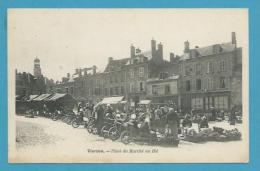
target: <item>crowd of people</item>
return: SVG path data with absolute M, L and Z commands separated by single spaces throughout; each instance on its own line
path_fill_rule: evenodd
M 174 104 L 154 104 L 138 105 L 134 107 L 126 107 L 126 104 L 109 104 L 99 103 L 95 105 L 89 103 L 79 102 L 76 107 L 72 108 L 71 106 L 58 105 L 54 108 L 50 109 L 45 103 L 41 109 L 42 110 L 33 109 L 29 109 L 28 113 L 32 113 L 36 115 L 42 114 L 48 117 L 59 116 L 71 116 L 70 119 L 78 118 L 76 121 L 80 123 L 87 124 L 90 119 L 94 120 L 94 124 L 98 135 L 102 136 L 102 129 L 106 124 L 108 120 L 115 121 L 113 120 L 118 120 L 124 123 L 135 125 L 134 129 L 141 133 L 148 135 L 153 131 L 157 132 L 161 132 L 172 135 L 176 139 L 178 139 L 178 134 L 184 134 L 190 128 L 197 126 L 199 131 L 205 128 L 209 128 L 209 121 L 220 121 L 225 120 L 228 116 L 230 125 L 234 125 L 236 123 L 237 113 L 235 109 L 232 109 L 229 114 L 222 110 L 218 111 L 211 107 L 211 111 L 207 113 L 199 112 L 193 109 L 189 112 L 183 112 Z

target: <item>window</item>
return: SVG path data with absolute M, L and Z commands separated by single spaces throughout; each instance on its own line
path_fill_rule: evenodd
M 170 94 L 170 85 L 165 85 L 165 95 Z
M 223 77 L 221 77 L 220 80 L 220 88 L 226 88 L 226 79 Z
M 123 72 L 121 75 L 121 82 L 124 82 L 125 81 L 124 74 Z
M 139 77 L 144 77 L 144 67 L 139 67 Z
M 119 95 L 119 87 L 115 87 L 115 95 Z
M 191 107 L 194 109 L 203 109 L 203 98 L 195 97 L 196 98 L 192 98 L 191 103 Z
M 213 108 L 213 98 L 211 97 L 205 97 L 205 109 L 207 110 L 211 108 L 212 106 Z
M 130 92 L 134 92 L 134 84 L 132 83 L 130 83 Z
M 207 88 L 208 90 L 212 90 L 213 88 L 213 80 L 210 78 L 208 78 L 207 81 Z
M 223 59 L 220 63 L 220 70 L 221 72 L 225 71 L 225 61 Z
M 121 86 L 121 94 L 124 94 L 124 86 Z
M 114 77 L 110 76 L 110 83 L 113 83 L 113 78 Z
M 143 83 L 144 82 L 140 82 L 140 91 L 143 91 L 144 90 Z
M 130 71 L 130 78 L 133 79 L 134 77 L 134 70 L 132 68 Z
M 108 89 L 106 87 L 104 90 L 104 95 L 107 96 L 108 96 Z
M 66 87 L 66 93 L 69 94 L 69 88 Z
M 226 96 L 219 96 L 214 98 L 215 108 L 220 109 L 228 109 L 228 97 Z
M 168 72 L 162 72 L 159 74 L 159 78 L 162 79 L 166 79 L 168 76 Z
M 190 80 L 187 80 L 186 83 L 186 91 L 190 91 L 191 89 L 191 85 Z
M 207 73 L 213 73 L 214 72 L 213 67 L 213 66 L 212 62 L 208 62 L 207 65 Z
M 196 64 L 196 73 L 197 75 L 201 74 L 201 64 Z
M 185 69 L 185 76 L 187 76 L 191 75 L 192 71 L 192 68 L 190 66 L 186 66 Z
M 196 88 L 197 90 L 201 90 L 201 79 L 197 79 L 196 82 Z
M 165 91 L 164 86 L 160 85 L 153 85 L 152 87 L 152 91 L 153 95 L 164 95 L 165 93 Z
M 113 89 L 114 88 L 110 88 L 110 95 L 113 95 L 114 94 Z
M 118 77 L 119 76 L 115 75 L 115 83 L 118 83 Z

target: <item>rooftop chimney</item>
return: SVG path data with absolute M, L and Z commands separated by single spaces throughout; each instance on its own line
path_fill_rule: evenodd
M 135 56 L 135 47 L 132 45 L 131 44 L 130 50 L 130 54 L 131 58 L 134 58 Z
M 151 41 L 151 46 L 152 58 L 156 56 L 156 42 L 153 38 Z
M 159 58 L 163 59 L 163 46 L 161 42 L 156 46 L 158 47 L 157 54 Z
M 232 39 L 231 37 L 232 41 L 231 39 L 232 44 L 235 44 L 236 46 L 236 33 L 234 32 L 231 33 Z
M 113 57 L 109 57 L 108 60 L 109 63 L 113 61 Z
M 171 52 L 170 55 L 170 62 L 173 62 L 175 57 L 175 54 Z
M 93 70 L 93 74 L 96 74 L 96 69 L 98 68 L 94 65 L 92 68 Z

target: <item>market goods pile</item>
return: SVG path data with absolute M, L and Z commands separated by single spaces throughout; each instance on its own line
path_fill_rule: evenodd
M 240 140 L 241 138 L 241 134 L 238 130 L 237 128 L 230 130 L 226 130 L 222 128 L 217 127 L 213 127 L 213 129 L 209 128 L 203 130 L 199 132 L 196 132 L 195 129 L 189 129 L 185 135 L 184 140 L 192 142 L 196 142 L 213 141 L 223 141 L 221 142 L 227 141 L 231 141 Z

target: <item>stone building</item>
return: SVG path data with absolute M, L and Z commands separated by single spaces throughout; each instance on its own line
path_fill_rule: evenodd
M 160 42 L 156 47 L 156 42 L 155 40 L 151 40 L 151 50 L 142 52 L 138 47 L 137 49 L 132 45 L 131 44 L 130 51 L 131 56 L 130 58 L 125 67 L 126 67 L 127 86 L 126 87 L 127 95 L 127 99 L 131 104 L 138 103 L 139 101 L 147 98 L 147 80 L 151 78 L 159 78 L 161 74 L 165 74 L 170 75 L 177 72 L 177 67 L 175 68 L 174 66 L 175 62 L 170 62 L 163 59 L 163 46 Z
M 231 41 L 226 43 L 216 44 L 210 46 L 204 47 L 196 47 L 192 50 L 189 46 L 189 42 L 187 40 L 184 44 L 184 52 L 179 63 L 180 85 L 179 91 L 181 95 L 181 106 L 183 110 L 190 111 L 191 109 L 208 110 L 212 107 L 217 109 L 226 110 L 230 109 L 233 105 L 242 106 L 242 48 L 237 46 L 235 33 L 233 32 L 231 37 Z

